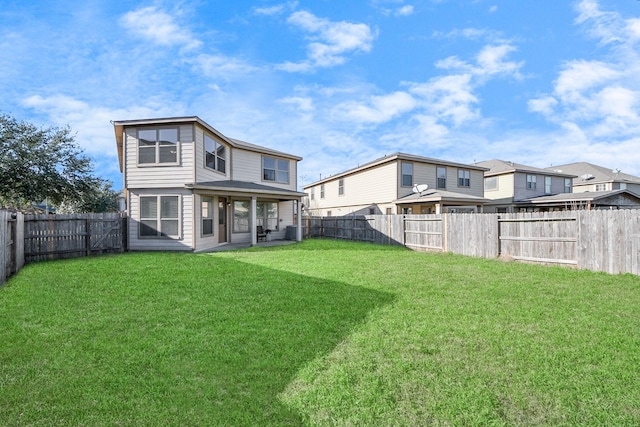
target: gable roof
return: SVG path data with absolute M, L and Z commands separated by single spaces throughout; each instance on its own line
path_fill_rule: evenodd
M 549 175 L 570 178 L 577 177 L 575 175 L 561 171 L 553 171 L 508 161 L 493 159 L 494 160 L 483 161 L 474 164 L 490 169 L 485 173 L 485 177 L 493 176 L 512 173 L 531 173 L 550 176 Z
M 573 174 L 580 179 L 574 180 L 574 185 L 599 183 L 610 182 L 616 182 L 635 183 L 640 184 L 640 177 L 612 170 L 612 169 L 586 162 L 578 162 L 569 164 L 553 166 L 545 169 L 559 171 Z M 586 178 L 590 176 L 592 178 Z
M 278 156 L 298 161 L 302 160 L 302 157 L 282 152 L 265 147 L 249 143 L 236 139 L 227 137 L 197 116 L 183 116 L 179 117 L 155 118 L 112 121 L 114 128 L 120 166 L 120 170 L 123 171 L 123 134 L 125 127 L 138 126 L 170 125 L 194 123 L 199 125 L 225 142 L 232 147 L 239 148 L 250 151 Z
M 400 152 L 397 152 L 390 155 L 386 155 L 372 161 L 330 176 L 312 183 L 308 184 L 303 187 L 305 189 L 323 183 L 337 179 L 379 166 L 383 164 L 400 160 L 404 160 L 421 163 L 425 163 L 443 166 L 448 166 L 485 171 L 485 167 L 474 165 L 460 163 L 439 159 L 409 154 Z

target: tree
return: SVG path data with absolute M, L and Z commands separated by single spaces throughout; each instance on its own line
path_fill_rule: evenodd
M 47 200 L 55 206 L 65 204 L 69 205 L 84 206 L 84 200 L 98 199 L 102 193 L 112 196 L 109 192 L 116 194 L 106 182 L 92 175 L 92 166 L 89 159 L 76 144 L 70 128 L 45 128 L 41 129 L 30 123 L 18 120 L 7 115 L 0 114 L 0 205 L 10 206 L 19 209 L 29 208 L 33 203 Z M 117 201 L 117 195 L 113 198 Z

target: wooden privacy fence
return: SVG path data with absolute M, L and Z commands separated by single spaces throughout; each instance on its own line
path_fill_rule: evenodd
M 23 215 L 19 213 L 15 214 L 5 211 L 0 211 L 0 246 L 3 261 L 0 265 L 0 283 L 3 283 L 6 278 L 20 269 L 24 263 L 47 260 L 79 257 L 100 254 L 122 252 L 126 250 L 126 218 L 117 213 L 89 214 Z
M 489 258 L 503 258 L 537 263 L 567 265 L 579 268 L 612 273 L 627 273 L 640 274 L 640 210 L 585 210 L 581 211 L 546 212 L 507 214 L 463 214 L 413 215 L 379 215 L 315 218 L 308 219 L 305 231 L 306 236 L 328 237 L 388 244 L 402 245 L 415 250 L 445 251 L 470 256 Z

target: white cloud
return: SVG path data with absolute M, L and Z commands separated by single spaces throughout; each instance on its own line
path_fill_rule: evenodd
M 174 21 L 173 15 L 163 11 L 154 6 L 150 6 L 125 13 L 120 19 L 120 24 L 132 33 L 158 44 L 166 46 L 181 46 L 188 49 L 199 47 L 202 43 L 188 30 L 182 27 Z
M 397 16 L 408 16 L 413 14 L 414 12 L 414 6 L 410 5 L 405 5 L 395 10 L 394 15 Z
M 273 6 L 265 7 L 253 7 L 254 14 L 259 15 L 273 16 L 282 14 L 297 7 L 298 3 L 297 1 L 290 1 L 290 2 L 278 4 Z
M 409 93 L 399 91 L 383 96 L 371 96 L 367 103 L 362 103 L 351 101 L 340 104 L 333 110 L 333 115 L 340 120 L 344 120 L 355 121 L 361 123 L 374 123 L 378 124 L 386 122 L 398 116 L 415 108 L 417 102 Z
M 236 58 L 218 54 L 201 54 L 187 60 L 187 62 L 194 64 L 203 74 L 210 78 L 219 79 L 228 79 L 249 73 L 257 70 L 258 69 L 249 63 Z
M 375 35 L 368 25 L 345 22 L 334 22 L 318 17 L 306 11 L 298 11 L 289 16 L 287 22 L 309 33 L 308 38 L 310 42 L 307 48 L 308 54 L 307 60 L 296 63 L 287 62 L 278 67 L 285 71 L 307 71 L 316 67 L 330 67 L 342 64 L 346 61 L 346 54 L 354 52 L 369 52 Z
M 495 5 L 492 5 L 489 9 L 489 13 L 495 13 L 498 9 L 499 8 Z

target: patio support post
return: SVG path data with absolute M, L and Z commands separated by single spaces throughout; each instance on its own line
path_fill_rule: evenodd
M 257 245 L 257 197 L 252 195 L 250 206 L 250 228 L 251 242 L 251 246 Z
M 297 216 L 296 233 L 296 241 L 301 243 L 302 239 L 302 205 L 301 200 L 298 200 L 296 204 L 297 206 L 297 211 L 296 218 Z

